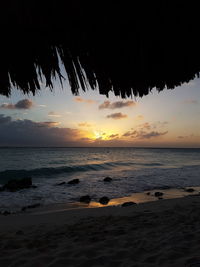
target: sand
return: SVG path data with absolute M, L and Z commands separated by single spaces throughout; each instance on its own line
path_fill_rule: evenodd
M 32 266 L 36 267 L 51 266 L 78 266 L 82 267 L 99 266 L 121 266 L 125 267 L 148 266 L 188 266 L 195 267 L 200 266 L 200 196 L 190 196 L 182 198 L 156 201 L 127 207 L 113 207 L 85 209 L 77 209 L 45 213 L 28 213 L 5 216 L 0 215 L 0 266 Z

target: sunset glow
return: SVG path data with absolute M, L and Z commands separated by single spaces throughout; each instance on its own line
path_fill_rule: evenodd
M 66 82 L 63 90 L 57 81 L 55 84 L 55 94 L 44 89 L 38 96 L 25 96 L 14 90 L 11 98 L 1 97 L 0 110 L 1 146 L 66 146 L 113 146 L 176 147 L 200 147 L 200 124 L 198 119 L 200 114 L 200 80 L 196 79 L 188 84 L 186 84 L 173 90 L 165 90 L 159 93 L 155 91 L 147 96 L 142 98 L 130 99 L 122 99 L 110 93 L 109 98 L 98 94 L 97 92 L 91 90 L 78 96 L 73 96 Z M 9 139 L 13 132 L 16 132 L 15 138 Z

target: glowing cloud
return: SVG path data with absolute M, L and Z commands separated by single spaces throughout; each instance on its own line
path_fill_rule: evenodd
M 113 134 L 108 137 L 112 139 L 119 137 L 119 134 Z
M 89 104 L 93 104 L 97 102 L 96 101 L 91 99 L 84 99 L 80 97 L 77 97 L 73 100 L 76 102 L 80 102 Z
M 158 137 L 164 135 L 165 135 L 169 132 L 167 131 L 164 132 L 152 131 L 151 132 L 139 130 L 140 131 L 137 130 L 133 131 L 129 131 L 123 134 L 123 137 L 129 137 L 139 139 L 149 139 L 153 137 Z
M 137 104 L 133 101 L 117 101 L 112 103 L 109 101 L 105 101 L 100 105 L 99 106 L 100 111 L 102 109 L 117 109 L 127 107 L 132 107 L 136 105 Z
M 0 146 L 65 146 L 82 145 L 85 143 L 79 143 L 79 140 L 84 137 L 84 132 L 77 130 L 79 129 L 68 128 L 64 128 L 56 127 L 59 123 L 50 121 L 44 122 L 35 122 L 31 120 L 12 120 L 11 117 L 2 115 L 0 113 Z
M 139 115 L 134 118 L 139 121 L 144 119 L 144 116 L 143 115 Z
M 86 122 L 81 122 L 83 123 L 79 123 L 78 126 L 81 127 L 92 127 L 93 125 Z
M 147 122 L 143 123 L 134 128 L 131 128 L 131 130 L 126 132 L 121 136 L 127 138 L 142 139 L 148 139 L 162 136 L 167 134 L 168 132 L 169 131 L 164 131 L 154 130 L 158 128 L 158 129 L 162 128 L 168 124 L 169 123 L 165 121 L 163 122 L 158 121 L 158 122 L 151 124 Z
M 125 114 L 119 113 L 113 113 L 111 114 L 106 116 L 106 118 L 111 118 L 116 120 L 121 119 L 123 119 L 129 117 Z
M 42 128 L 43 126 L 46 127 L 55 127 L 59 125 L 60 123 L 61 122 L 47 121 L 45 122 L 38 122 L 38 126 L 39 124 Z

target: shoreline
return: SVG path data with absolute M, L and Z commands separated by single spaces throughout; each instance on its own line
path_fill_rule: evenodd
M 135 193 L 131 195 L 117 198 L 109 199 L 109 202 L 106 204 L 102 204 L 98 201 L 93 200 L 89 203 L 78 202 L 59 203 L 55 203 L 46 205 L 42 205 L 39 203 L 34 204 L 29 206 L 25 206 L 22 210 L 18 211 L 14 211 L 6 209 L 0 212 L 0 218 L 3 216 L 8 216 L 16 214 L 16 215 L 29 214 L 41 214 L 58 212 L 71 210 L 82 209 L 89 209 L 109 207 L 119 207 L 128 202 L 130 206 L 131 205 L 146 203 L 164 200 L 182 198 L 195 195 L 200 196 L 200 186 L 195 187 L 175 188 L 169 188 L 165 189 L 161 188 Z M 162 194 L 161 196 L 155 196 L 156 191 Z M 188 189 L 191 189 L 191 191 L 187 192 Z
M 200 187 L 187 187 L 185 188 L 177 188 L 161 189 L 157 189 L 131 194 L 133 195 L 123 197 L 110 199 L 108 203 L 104 205 L 100 203 L 97 201 L 92 201 L 88 204 L 79 202 L 65 203 L 61 203 L 51 204 L 44 206 L 37 207 L 33 209 L 29 209 L 25 212 L 37 214 L 56 212 L 65 211 L 75 209 L 92 209 L 96 208 L 115 207 L 119 207 L 125 203 L 128 202 L 132 202 L 136 204 L 139 204 L 152 202 L 170 199 L 174 199 L 187 197 L 190 196 L 199 195 L 200 197 Z M 161 192 L 163 195 L 159 197 L 156 197 L 155 194 L 157 192 Z M 192 192 L 188 192 L 185 190 L 190 189 L 195 190 Z
M 94 266 L 133 266 L 137 267 L 160 266 L 170 266 L 174 267 L 181 266 L 199 266 L 191 264 L 200 264 L 199 250 L 200 246 L 199 242 L 200 238 L 200 195 L 188 197 L 176 198 L 150 202 L 142 203 L 128 207 L 112 206 L 101 208 L 93 208 L 77 209 L 46 213 L 28 213 L 5 216 L 1 216 L 0 225 L 0 266 L 75 266 L 79 267 Z

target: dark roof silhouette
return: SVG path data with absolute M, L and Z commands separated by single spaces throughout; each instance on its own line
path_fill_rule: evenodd
M 26 93 L 30 92 L 34 93 L 40 89 L 40 80 L 42 76 L 46 81 L 46 85 L 52 89 L 52 78 L 56 77 L 62 79 L 59 66 L 59 56 L 65 67 L 72 92 L 77 95 L 79 88 L 86 89 L 88 85 L 93 89 L 98 88 L 101 94 L 108 95 L 109 91 L 113 90 L 115 94 L 124 97 L 132 95 L 139 96 L 147 95 L 154 86 L 159 91 L 165 88 L 173 88 L 193 79 L 198 75 L 200 70 L 199 35 L 199 19 L 198 9 L 192 1 L 171 1 L 167 0 L 137 1 L 108 1 L 70 0 L 63 1 L 57 0 L 41 1 L 35 0 L 6 0 L 1 3 L 0 15 L 1 27 L 0 58 L 0 94 L 10 96 L 12 85 Z

